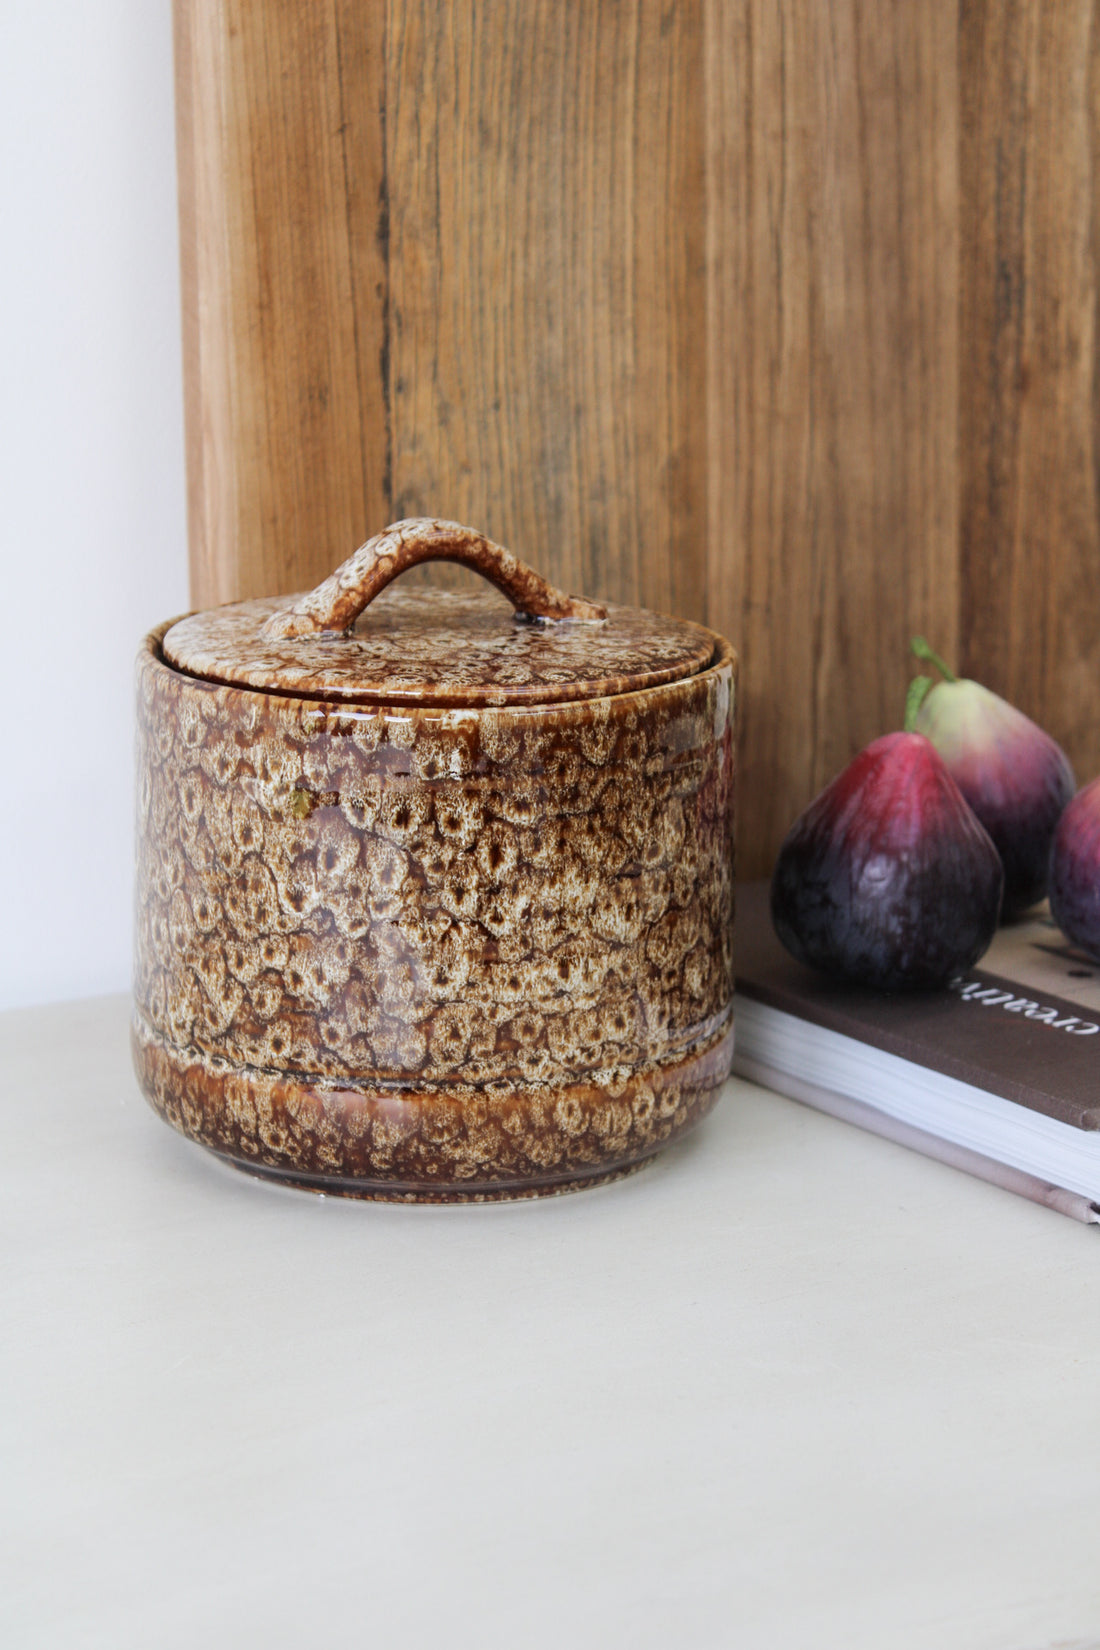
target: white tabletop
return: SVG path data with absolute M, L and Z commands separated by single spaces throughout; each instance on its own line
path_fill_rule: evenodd
M 283 1190 L 240 1176 L 173 1134 L 144 1105 L 129 1069 L 125 1000 L 114 998 L 1 1016 L 0 1645 L 190 1650 L 195 1646 L 573 1646 L 1028 1650 L 1100 1644 L 1100 1233 L 738 1081 L 697 1134 L 641 1175 L 600 1190 L 532 1203 L 449 1209 L 364 1204 Z

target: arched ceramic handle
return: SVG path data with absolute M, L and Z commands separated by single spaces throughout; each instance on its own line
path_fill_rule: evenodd
M 347 633 L 375 596 L 408 567 L 432 560 L 458 561 L 492 582 L 513 604 L 518 613 L 545 620 L 576 619 L 593 621 L 606 619 L 605 608 L 557 591 L 516 557 L 472 529 L 456 523 L 425 518 L 411 518 L 396 522 L 365 543 L 327 579 L 289 608 L 272 615 L 263 628 L 268 636 L 284 639 L 327 632 Z

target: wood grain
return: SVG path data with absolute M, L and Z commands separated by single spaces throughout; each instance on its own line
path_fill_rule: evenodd
M 1100 222 L 1100 15 L 1090 0 L 1062 0 L 1050 7 L 1017 0 L 971 0 L 961 11 L 960 80 L 963 96 L 961 326 L 966 345 L 960 362 L 961 546 L 964 568 L 961 633 L 963 666 L 1046 726 L 1065 746 L 1082 781 L 1100 772 L 1100 498 L 1098 494 L 1100 379 L 1096 317 Z
M 175 22 L 192 601 L 199 605 L 302 588 L 324 576 L 386 516 L 384 160 L 375 136 L 381 104 L 383 34 L 379 9 L 344 0 L 325 6 L 259 4 L 254 0 L 175 0 Z
M 443 514 L 476 524 L 567 588 L 702 617 L 705 573 L 704 131 L 699 97 L 703 29 L 698 5 L 590 3 L 573 8 L 552 0 L 500 0 L 489 6 L 408 0 L 390 6 L 385 102 L 390 214 L 391 373 L 394 515 Z
M 194 600 L 201 603 L 310 583 L 393 516 L 433 513 L 473 521 L 567 585 L 700 617 L 705 603 L 704 129 L 700 99 L 702 32 L 700 6 L 594 4 L 573 9 L 545 0 L 445 7 L 432 0 L 367 7 L 278 7 L 239 0 L 176 0 Z
M 899 723 L 915 631 L 1051 727 L 1086 777 L 1100 768 L 1100 527 L 1096 300 L 1099 47 L 1092 0 L 644 0 L 564 6 L 553 0 L 337 0 L 321 8 L 259 0 L 176 0 L 193 595 L 198 604 L 313 585 L 370 534 L 401 514 L 466 519 L 575 592 L 705 618 L 742 652 L 741 870 L 764 873 L 792 817 L 863 742 Z
M 742 649 L 743 749 L 739 800 L 743 870 L 763 874 L 794 815 L 859 746 L 901 720 L 911 632 L 922 629 L 954 649 L 958 606 L 956 426 L 957 321 L 955 14 L 953 1 L 815 4 L 815 0 L 713 0 L 708 9 L 710 480 L 708 619 Z

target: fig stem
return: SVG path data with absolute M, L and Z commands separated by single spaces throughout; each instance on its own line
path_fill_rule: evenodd
M 954 683 L 958 680 L 956 676 L 922 636 L 915 636 L 911 642 L 911 652 L 919 659 L 934 666 L 941 674 L 947 682 Z
M 917 713 L 927 694 L 933 686 L 932 678 L 920 674 L 911 681 L 907 694 L 904 723 L 904 732 L 914 732 Z

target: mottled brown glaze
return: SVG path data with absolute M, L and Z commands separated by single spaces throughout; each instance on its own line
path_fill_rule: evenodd
M 640 610 L 609 605 L 602 623 L 530 624 L 518 619 L 509 605 L 490 594 L 398 589 L 386 590 L 362 616 L 350 634 L 307 635 L 286 641 L 270 636 L 267 620 L 284 614 L 292 598 L 251 601 L 193 615 L 173 626 L 163 640 L 165 660 L 191 675 L 223 683 L 357 703 L 483 705 L 559 703 L 617 695 L 689 676 L 708 666 L 714 655 L 714 636 L 702 627 Z
M 161 1115 L 186 1135 L 238 1165 L 310 1188 L 389 1200 L 428 1201 L 482 1201 L 549 1194 L 595 1184 L 638 1168 L 707 1113 L 730 1069 L 733 1026 L 704 1052 L 676 1065 L 611 1076 L 611 1081 L 514 1087 L 465 1085 L 386 1088 L 378 1083 L 328 1083 L 255 1069 L 244 1071 L 219 1058 L 182 1052 L 154 1033 L 139 1014 L 133 1023 L 133 1056 L 145 1092 Z
M 267 621 L 268 635 L 278 640 L 322 632 L 347 632 L 367 605 L 401 572 L 431 560 L 457 560 L 495 585 L 521 614 L 544 619 L 598 621 L 605 617 L 604 607 L 559 591 L 513 554 L 466 525 L 431 518 L 407 518 L 388 527 L 361 546 L 324 582 Z
M 543 707 L 472 708 L 358 706 L 195 680 L 166 664 L 160 647 L 167 626 L 147 638 L 138 660 L 138 860 L 134 1051 L 145 1094 L 174 1126 L 244 1167 L 359 1195 L 441 1199 L 539 1195 L 627 1171 L 684 1131 L 710 1107 L 728 1071 L 732 1046 L 733 764 L 734 655 L 720 638 L 708 637 L 714 662 L 694 676 L 632 693 Z

